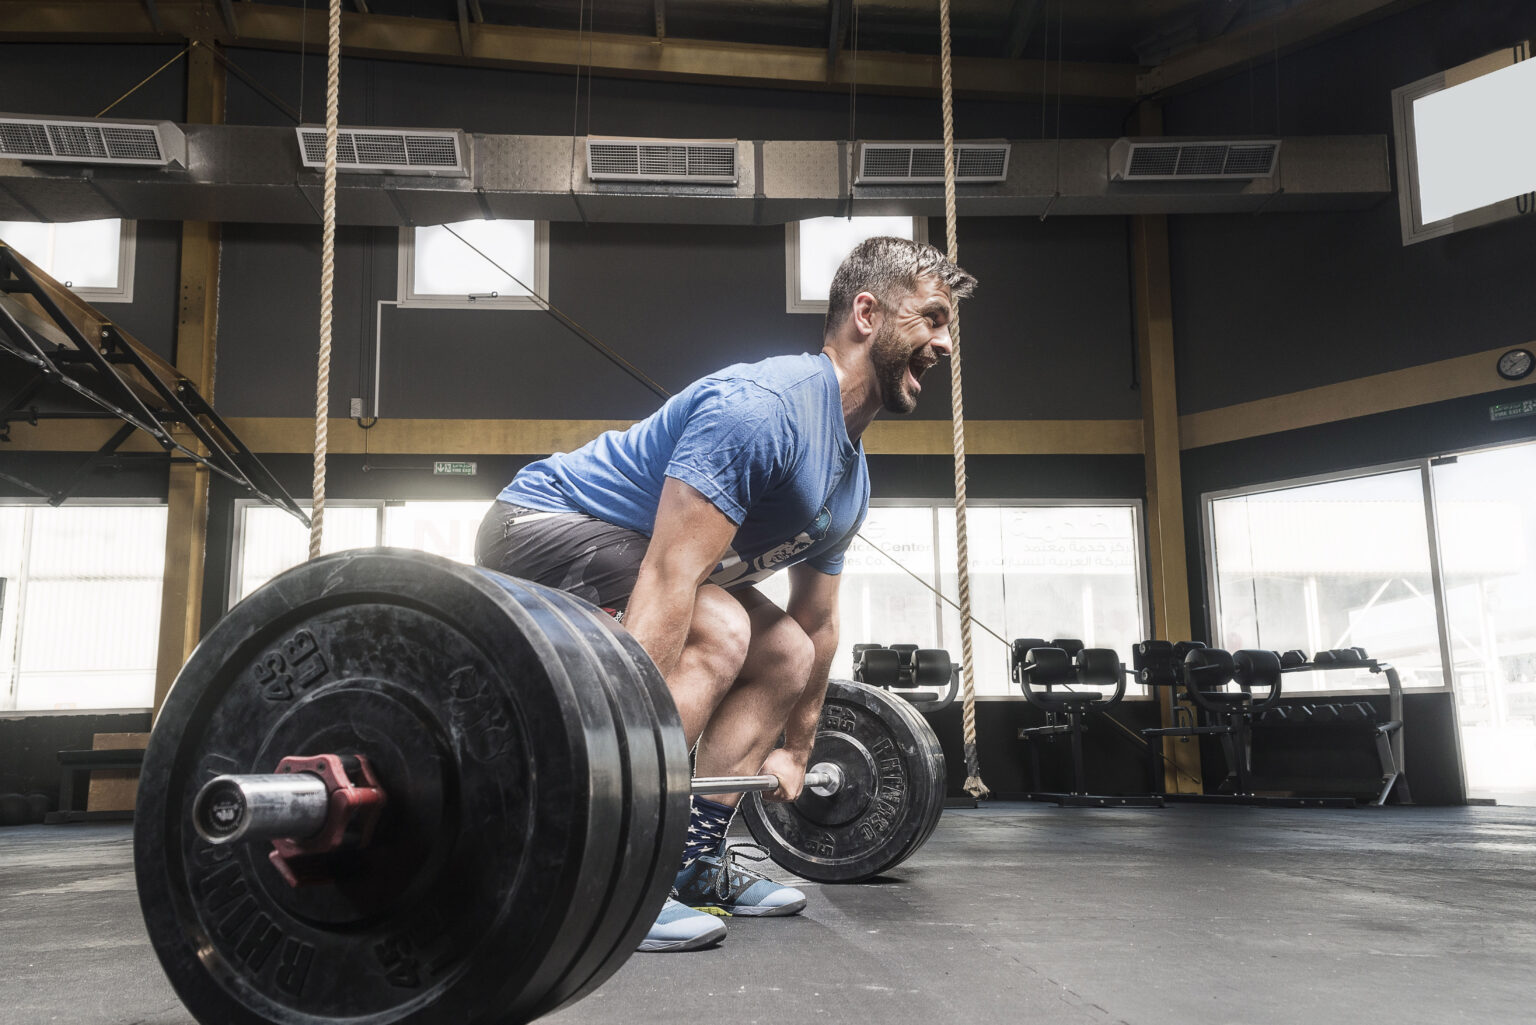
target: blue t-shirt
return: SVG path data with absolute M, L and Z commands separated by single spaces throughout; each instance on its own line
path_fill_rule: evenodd
M 698 490 L 739 528 L 711 582 L 729 587 L 758 582 L 778 569 L 804 561 L 825 574 L 841 573 L 844 553 L 868 510 L 869 484 L 863 449 L 848 439 L 836 373 L 829 358 L 821 354 L 799 354 L 734 365 L 698 381 L 667 401 L 657 412 L 623 432 L 609 431 L 573 452 L 556 454 L 525 467 L 499 495 L 501 500 L 541 511 L 582 513 L 651 536 L 665 477 L 674 477 Z

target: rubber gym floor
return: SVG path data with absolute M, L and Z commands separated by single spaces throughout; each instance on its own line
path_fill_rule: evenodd
M 811 901 L 803 915 L 788 919 L 730 920 L 726 943 L 705 953 L 635 955 L 599 992 L 542 1020 L 560 1025 L 793 1022 L 904 1023 L 1003 1022 L 1153 1025 L 1304 1023 L 1530 1023 L 1536 1013 L 1536 808 L 1473 807 L 1318 810 L 1175 805 L 1161 810 L 1061 809 L 1045 804 L 987 803 L 977 810 L 948 810 L 926 846 L 886 878 L 854 886 L 804 885 Z M 133 881 L 129 825 L 20 826 L 0 832 L 0 1022 L 82 1025 L 184 1025 L 192 1020 L 165 979 L 143 931 Z

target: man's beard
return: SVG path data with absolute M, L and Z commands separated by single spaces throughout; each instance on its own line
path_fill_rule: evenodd
M 894 325 L 886 317 L 871 343 L 871 354 L 882 393 L 883 406 L 889 412 L 901 415 L 909 414 L 916 408 L 917 396 L 909 392 L 905 385 L 906 374 L 913 354 L 909 347 L 898 338 Z

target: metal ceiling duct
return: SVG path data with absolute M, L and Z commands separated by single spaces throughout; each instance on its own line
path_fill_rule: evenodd
M 342 176 L 338 186 L 338 219 L 341 224 L 380 226 L 427 225 L 488 217 L 638 223 L 769 224 L 848 212 L 851 191 L 853 213 L 942 215 L 944 190 L 937 184 L 849 185 L 849 144 L 829 141 L 741 141 L 735 184 L 591 181 L 583 140 L 560 136 L 469 135 L 471 175 L 460 179 L 406 174 Z M 1187 214 L 1345 209 L 1371 206 L 1392 191 L 1386 136 L 1286 137 L 1283 160 L 1273 178 L 1253 180 L 1145 182 L 1111 181 L 1109 156 L 1114 140 L 1013 141 L 1004 181 L 958 186 L 959 211 L 966 216 Z M 186 168 L 73 167 L 0 158 L 0 220 L 64 221 L 110 217 L 228 222 L 317 223 L 320 219 L 322 174 L 304 167 L 293 129 L 185 124 Z

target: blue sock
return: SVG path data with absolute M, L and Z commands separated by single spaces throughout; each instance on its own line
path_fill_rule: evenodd
M 683 861 L 680 870 L 687 870 L 699 856 L 715 853 L 724 839 L 736 809 L 701 796 L 692 796 L 692 807 Z

